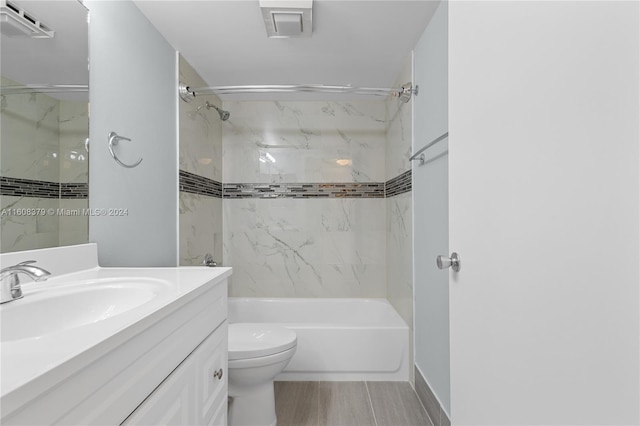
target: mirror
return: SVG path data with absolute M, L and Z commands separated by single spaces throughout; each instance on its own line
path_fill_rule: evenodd
M 62 0 L 58 1 L 0 0 L 1 59 L 0 64 L 1 83 L 0 172 L 0 208 L 1 214 L 0 253 L 83 243 L 88 242 L 88 147 L 85 143 L 88 139 L 88 10 L 78 1 Z

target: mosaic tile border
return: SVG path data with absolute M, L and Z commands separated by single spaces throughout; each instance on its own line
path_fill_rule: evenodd
M 411 169 L 384 183 L 377 182 L 363 183 L 285 183 L 271 184 L 249 183 L 235 183 L 223 184 L 217 181 L 181 170 L 179 170 L 179 190 L 183 192 L 222 198 L 385 198 L 411 191 Z M 88 183 L 62 183 L 0 176 L 0 194 L 8 196 L 47 198 L 81 199 L 88 198 Z
M 412 190 L 412 170 L 409 170 L 401 174 L 396 177 L 389 180 L 385 183 L 385 196 L 390 197 L 408 192 Z
M 274 183 L 270 184 L 250 183 L 224 183 L 224 198 L 339 198 L 384 198 L 384 183 L 371 183 Z
M 222 183 L 199 175 L 187 172 L 183 170 L 179 170 L 179 190 L 183 192 L 214 197 L 218 198 L 222 198 Z
M 57 198 L 70 199 L 84 199 L 88 198 L 88 183 L 64 183 L 16 178 L 3 176 L 0 176 L 0 195 L 21 197 L 44 198 L 53 199 Z
M 79 199 L 83 198 L 85 199 L 89 197 L 89 190 L 88 183 L 60 183 L 60 198 L 67 199 Z
M 198 175 L 181 170 L 179 170 L 180 191 L 195 194 L 228 199 L 253 198 L 265 198 L 269 199 L 278 198 L 386 198 L 412 191 L 412 172 L 409 170 L 386 182 L 378 182 L 356 183 L 351 182 L 339 183 L 223 183 Z

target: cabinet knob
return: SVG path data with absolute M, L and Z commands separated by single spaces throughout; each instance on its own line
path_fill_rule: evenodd
M 213 376 L 219 380 L 221 380 L 223 376 L 223 370 L 222 368 L 218 369 L 220 370 L 214 371 Z

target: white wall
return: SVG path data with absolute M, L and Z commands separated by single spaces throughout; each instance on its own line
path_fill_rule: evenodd
M 415 337 L 415 363 L 444 410 L 449 411 L 450 392 L 449 381 L 449 286 L 447 273 L 437 269 L 435 260 L 437 255 L 448 255 L 448 158 L 446 154 L 448 141 L 445 139 L 425 151 L 425 164 L 413 163 L 414 249 Z M 419 95 L 414 98 L 414 134 L 413 153 L 448 131 L 447 66 L 447 3 L 442 1 L 414 50 L 415 84 L 419 85 Z
M 98 209 L 127 208 L 126 216 L 94 216 L 90 218 L 90 241 L 98 243 L 100 265 L 105 266 L 175 266 L 177 262 L 178 232 L 177 227 L 178 203 L 177 116 L 177 69 L 175 52 L 131 1 L 85 1 L 90 11 L 90 103 L 91 107 L 90 130 L 90 208 Z M 131 163 L 142 155 L 143 161 L 138 168 L 126 169 L 117 164 L 110 155 L 107 146 L 107 134 L 111 131 L 130 138 L 132 142 L 124 141 L 116 148 L 123 161 Z
M 451 412 L 453 424 L 537 424 L 639 424 L 639 171 L 639 2 L 451 2 L 449 10 L 450 247 L 461 254 L 462 272 L 451 276 Z

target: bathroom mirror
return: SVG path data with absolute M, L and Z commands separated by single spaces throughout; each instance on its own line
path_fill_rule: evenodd
M 88 241 L 88 127 L 89 106 L 88 101 L 88 10 L 80 1 L 66 0 L 55 1 L 11 0 L 0 0 L 1 59 L 0 64 L 1 83 L 0 172 L 0 206 L 1 212 L 0 253 L 83 243 Z

